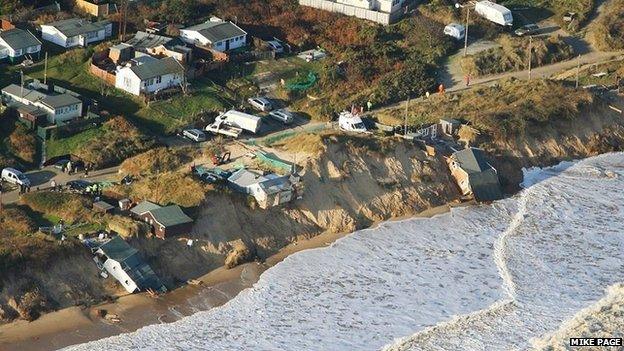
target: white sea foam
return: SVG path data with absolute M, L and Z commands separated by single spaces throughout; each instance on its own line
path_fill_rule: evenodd
M 75 350 L 377 350 L 521 350 L 531 348 L 531 340 L 557 328 L 561 323 L 602 297 L 605 288 L 624 279 L 624 191 L 624 154 L 610 154 L 551 169 L 527 171 L 523 191 L 515 197 L 491 205 L 457 209 L 431 219 L 415 219 L 386 223 L 374 229 L 360 231 L 338 241 L 328 248 L 306 251 L 294 255 L 264 273 L 258 283 L 222 307 L 190 316 L 174 323 L 148 326 L 139 331 L 69 348 Z

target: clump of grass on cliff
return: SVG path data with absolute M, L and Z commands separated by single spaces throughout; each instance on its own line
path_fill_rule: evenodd
M 469 55 L 461 60 L 461 65 L 464 72 L 475 76 L 479 76 L 526 69 L 528 67 L 529 53 L 529 40 L 525 38 L 517 38 L 509 36 L 504 36 L 497 40 L 501 47 L 492 48 L 478 53 L 474 55 Z M 532 51 L 531 60 L 534 67 L 551 64 L 569 59 L 574 55 L 572 47 L 566 43 L 558 36 L 553 36 L 546 38 L 534 38 L 531 45 Z
M 272 146 L 276 146 L 290 152 L 295 153 L 301 153 L 313 155 L 319 155 L 325 150 L 325 146 L 323 142 L 323 138 L 320 134 L 314 133 L 301 133 L 287 138 L 273 144 Z
M 22 207 L 12 206 L 4 206 L 0 214 L 0 277 L 11 268 L 17 268 L 23 262 L 30 262 L 34 265 L 39 264 L 44 265 L 47 259 L 51 258 L 54 253 L 61 249 L 58 245 L 51 243 L 40 236 L 34 235 L 37 230 L 36 222 L 33 218 L 28 210 Z
M 483 87 L 472 89 L 458 95 L 450 94 L 433 96 L 428 100 L 413 104 L 410 109 L 409 114 L 410 123 L 435 122 L 446 117 L 463 119 L 469 122 L 473 127 L 497 140 L 502 140 L 512 137 L 521 137 L 533 130 L 538 130 L 540 126 L 544 126 L 562 120 L 571 120 L 579 117 L 584 108 L 593 104 L 594 100 L 593 95 L 585 90 L 571 88 L 560 82 L 545 80 L 534 80 L 530 82 L 511 79 L 503 81 L 492 87 Z M 400 122 L 406 112 L 402 107 L 382 113 L 378 118 L 387 122 Z
M 598 19 L 591 28 L 591 32 L 595 45 L 602 50 L 609 51 L 620 50 L 624 50 L 624 0 L 614 0 L 608 3 Z
M 55 140 L 50 140 L 47 144 L 47 151 L 48 157 L 60 156 L 70 153 L 75 155 L 88 162 L 92 163 L 97 167 L 106 167 L 118 164 L 123 160 L 127 158 L 149 149 L 154 145 L 154 141 L 125 119 L 119 116 L 109 120 L 99 127 L 90 129 L 69 137 Z
M 120 165 L 120 172 L 123 174 L 130 174 L 135 176 L 146 175 L 156 175 L 162 173 L 175 171 L 185 164 L 190 162 L 201 153 L 201 150 L 193 147 L 181 147 L 173 148 L 159 147 L 148 151 L 127 159 Z
M 193 207 L 198 206 L 204 201 L 207 192 L 211 190 L 211 187 L 202 183 L 197 179 L 188 174 L 181 172 L 168 172 L 157 175 L 141 178 L 128 185 L 119 184 L 107 189 L 108 194 L 119 198 L 126 197 L 132 198 L 136 201 L 148 200 L 162 205 L 175 204 L 185 207 Z
M 88 198 L 78 194 L 43 191 L 28 193 L 22 196 L 22 202 L 33 210 L 43 214 L 55 216 L 69 223 L 91 219 L 91 211 L 92 201 Z

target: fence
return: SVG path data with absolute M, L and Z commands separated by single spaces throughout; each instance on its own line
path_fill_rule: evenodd
M 388 25 L 394 22 L 402 15 L 402 10 L 394 13 L 386 13 L 339 3 L 329 0 L 299 0 L 299 4 L 302 5 L 342 14 L 372 21 L 384 25 Z
M 248 51 L 244 52 L 231 54 L 230 61 L 235 62 L 246 62 L 253 61 L 270 60 L 274 60 L 276 55 L 274 51 Z

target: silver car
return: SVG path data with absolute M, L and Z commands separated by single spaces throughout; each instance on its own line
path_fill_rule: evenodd
M 292 123 L 294 119 L 294 114 L 284 109 L 278 109 L 280 110 L 271 111 L 269 114 L 271 117 L 285 124 L 290 124 Z
M 196 142 L 201 142 L 206 141 L 206 136 L 204 132 L 200 130 L 196 129 L 186 129 L 185 131 L 184 129 L 182 135 L 187 138 Z
M 273 108 L 272 104 L 271 103 L 267 98 L 261 97 L 253 97 L 255 98 L 250 98 L 248 99 L 248 103 L 253 107 L 263 112 L 267 112 L 272 110 Z

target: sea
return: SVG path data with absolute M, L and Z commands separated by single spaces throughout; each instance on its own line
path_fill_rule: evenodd
M 604 297 L 608 288 L 624 281 L 624 153 L 612 153 L 542 169 L 525 170 L 523 190 L 514 196 L 491 204 L 454 208 L 448 213 L 429 218 L 417 218 L 384 223 L 374 228 L 354 232 L 327 247 L 298 252 L 263 273 L 259 281 L 223 306 L 189 316 L 173 323 L 146 326 L 138 331 L 66 348 L 70 350 L 294 350 L 394 350 L 532 350 L 536 340 L 555 331 L 581 311 Z

